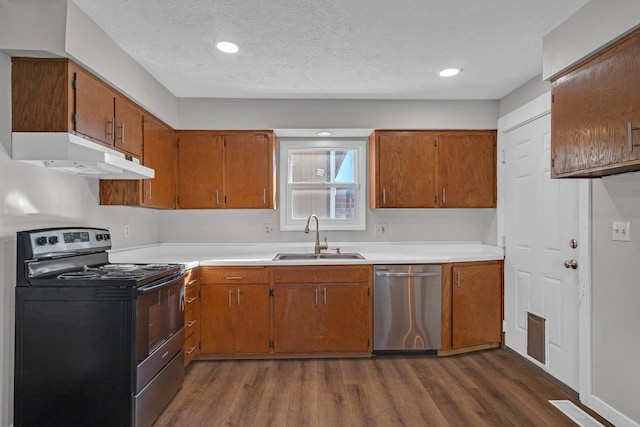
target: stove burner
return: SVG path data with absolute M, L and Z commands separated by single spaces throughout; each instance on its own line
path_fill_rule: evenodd
M 76 272 L 69 272 L 61 274 L 56 277 L 59 279 L 71 280 L 86 279 L 95 279 L 99 277 L 99 273 L 92 271 L 78 271 Z
M 138 268 L 138 266 L 134 264 L 106 264 L 101 266 L 100 265 L 99 269 L 107 271 L 129 271 L 134 270 Z
M 161 270 L 166 269 L 170 267 L 169 264 L 165 264 L 158 263 L 154 264 L 148 264 L 143 266 L 142 268 L 146 270 Z
M 139 279 L 145 276 L 145 272 L 135 271 L 110 271 L 105 274 L 101 276 L 101 279 Z

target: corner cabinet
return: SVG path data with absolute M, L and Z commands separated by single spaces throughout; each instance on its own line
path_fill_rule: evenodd
M 448 264 L 444 264 L 442 272 L 443 277 L 442 334 L 442 345 L 439 354 L 444 355 L 502 346 L 503 340 L 502 326 L 503 314 L 503 261 L 487 261 L 485 262 L 471 262 Z
M 497 200 L 496 143 L 496 131 L 395 131 L 377 130 L 370 137 L 370 208 L 495 208 Z
M 145 116 L 143 120 L 143 153 L 142 164 L 153 169 L 155 173 L 154 178 L 142 180 L 100 180 L 100 205 L 117 205 L 140 206 L 167 209 L 175 209 L 176 195 L 176 160 L 177 146 L 175 142 L 174 132 L 171 128 L 154 118 Z
M 223 267 L 200 267 L 201 289 L 201 357 L 209 355 L 234 355 L 265 354 L 270 352 L 270 288 L 269 271 L 262 267 L 243 268 Z
M 368 356 L 371 352 L 372 326 L 372 266 L 363 266 L 283 267 L 273 268 L 273 353 L 287 353 L 318 354 L 336 353 Z
M 552 178 L 597 177 L 618 173 L 640 170 L 640 79 L 640 29 L 612 44 L 566 72 L 552 79 L 552 115 L 551 164 Z
M 275 209 L 275 137 L 272 131 L 178 131 L 178 207 L 182 209 L 215 209 L 219 208 L 236 209 Z

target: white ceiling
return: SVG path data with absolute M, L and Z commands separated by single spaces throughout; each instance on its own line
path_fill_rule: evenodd
M 72 0 L 123 48 L 177 97 L 235 98 L 388 99 L 499 99 L 542 72 L 542 37 L 589 0 L 223 0 Z M 225 39 L 239 43 L 241 51 L 234 56 L 215 50 L 215 42 Z M 437 75 L 439 69 L 460 66 L 464 71 L 456 77 L 445 79 Z

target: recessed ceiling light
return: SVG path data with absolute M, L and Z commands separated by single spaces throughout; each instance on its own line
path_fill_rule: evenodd
M 217 49 L 225 53 L 237 53 L 239 49 L 238 45 L 232 42 L 226 41 L 221 41 L 216 44 Z
M 317 135 L 320 136 L 331 136 L 332 134 L 332 132 L 328 131 L 321 131 L 317 132 Z
M 447 68 L 449 69 L 444 69 L 438 73 L 442 77 L 451 77 L 456 75 L 460 73 L 461 69 L 459 68 Z

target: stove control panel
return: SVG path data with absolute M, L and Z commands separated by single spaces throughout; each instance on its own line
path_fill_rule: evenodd
M 29 237 L 26 243 L 31 248 L 32 258 L 52 257 L 60 254 L 74 252 L 95 252 L 109 250 L 111 246 L 110 232 L 106 229 L 90 228 L 64 228 L 33 230 L 24 233 Z

